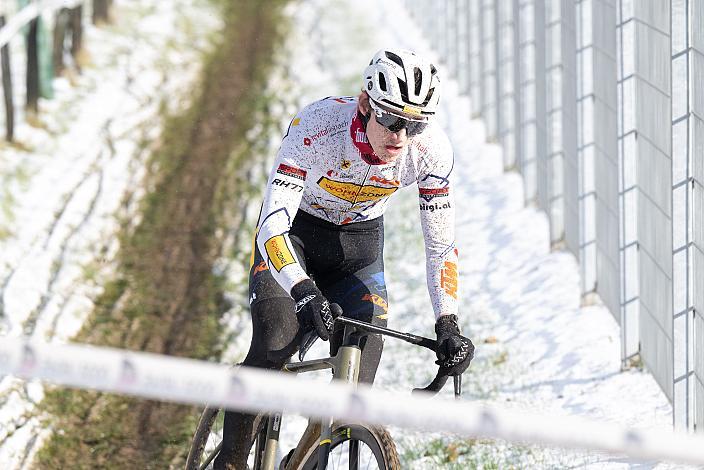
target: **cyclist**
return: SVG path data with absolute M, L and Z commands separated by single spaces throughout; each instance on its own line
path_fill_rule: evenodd
M 451 180 L 454 162 L 450 141 L 434 119 L 440 98 L 440 82 L 435 66 L 412 51 L 390 49 L 377 52 L 364 72 L 364 86 L 358 97 L 329 97 L 308 105 L 292 119 L 271 172 L 257 227 L 249 277 L 253 338 L 243 365 L 277 370 L 302 346 L 305 333 L 313 330 L 335 350 L 343 332 L 333 330 L 332 302 L 341 305 L 345 315 L 385 326 L 388 312 L 383 260 L 383 214 L 391 195 L 400 188 L 413 184 L 418 186 L 421 223 L 425 241 L 427 282 L 436 321 L 439 372 L 449 376 L 463 373 L 473 357 L 474 347 L 469 339 L 461 335 L 457 322 L 458 276 L 458 254 L 455 243 L 453 190 Z M 225 416 L 223 446 L 214 467 L 244 469 L 255 415 L 228 411 Z M 372 383 L 382 352 L 382 338 L 371 334 L 363 345 L 360 381 Z

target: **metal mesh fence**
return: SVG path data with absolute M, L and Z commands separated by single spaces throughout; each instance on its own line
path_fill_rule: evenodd
M 525 197 L 527 201 L 535 200 L 537 196 L 537 175 L 538 169 L 536 107 L 536 53 L 535 20 L 537 5 L 537 0 L 519 0 L 518 40 L 519 74 L 519 117 L 520 123 L 519 132 L 521 136 L 521 145 L 519 152 L 518 168 L 524 178 L 524 187 Z
M 670 187 L 672 179 L 671 140 L 671 130 L 669 125 L 662 125 L 670 122 L 670 109 L 669 4 L 662 2 L 648 5 L 635 2 L 634 7 L 636 55 L 636 71 L 635 94 L 637 136 L 636 147 L 638 163 L 638 229 L 640 276 L 639 288 L 641 356 L 668 397 L 672 400 L 673 366 L 672 281 L 672 204 Z
M 516 165 L 518 142 L 518 109 L 516 85 L 518 79 L 517 52 L 516 38 L 517 30 L 518 0 L 513 0 L 509 2 L 497 2 L 497 19 L 497 75 L 500 79 L 498 85 L 499 113 L 499 123 L 498 132 L 499 140 L 504 150 L 503 154 L 504 168 L 511 169 Z
M 581 271 L 582 292 L 586 293 L 595 291 L 596 285 L 596 239 L 595 208 L 596 196 L 594 172 L 595 168 L 594 157 L 595 152 L 594 135 L 594 91 L 593 87 L 594 49 L 592 38 L 592 0 L 576 0 L 577 45 L 577 108 L 578 112 L 577 139 L 578 144 L 577 159 L 578 190 L 580 223 L 579 242 L 579 256 Z
M 474 116 L 483 118 L 489 139 L 497 138 L 504 148 L 504 168 L 518 170 L 523 176 L 526 202 L 534 202 L 549 215 L 552 242 L 575 253 L 582 269 L 582 290 L 586 303 L 599 298 L 621 326 L 623 365 L 638 354 L 673 403 L 673 422 L 681 427 L 704 428 L 704 220 L 704 2 L 689 0 L 528 0 L 460 2 L 449 0 L 432 4 L 436 12 L 442 9 L 444 46 L 436 30 L 438 21 L 421 20 L 437 50 L 446 54 L 457 40 L 456 59 L 447 58 L 448 68 L 459 78 L 460 88 L 469 95 Z M 417 9 L 428 2 L 408 0 Z
M 482 73 L 482 94 L 483 96 L 481 112 L 486 125 L 487 139 L 494 141 L 498 136 L 498 94 L 497 90 L 499 86 L 497 72 L 496 22 L 496 2 L 493 0 L 483 0 L 481 11 L 481 44 L 480 49 L 481 53 Z
M 547 0 L 546 5 L 546 53 L 545 58 L 547 85 L 546 94 L 546 139 L 548 200 L 550 227 L 550 240 L 555 244 L 565 239 L 565 218 L 578 226 L 578 217 L 574 217 L 579 211 L 570 212 L 567 206 L 576 207 L 577 201 L 576 183 L 567 178 L 565 165 L 572 170 L 577 154 L 577 113 L 575 20 L 573 2 L 565 0 Z M 570 198 L 568 203 L 565 198 Z
M 620 235 L 619 240 L 620 260 L 621 264 L 620 323 L 622 334 L 622 359 L 633 357 L 639 350 L 639 303 L 638 294 L 639 288 L 637 222 L 637 205 L 638 201 L 636 140 L 637 136 L 635 117 L 635 21 L 631 6 L 621 1 L 618 10 L 617 40 L 618 44 L 618 106 L 619 198 Z
M 674 416 L 676 425 L 685 426 L 692 421 L 690 399 L 693 395 L 693 384 L 690 379 L 692 361 L 690 348 L 694 325 L 690 314 L 689 285 L 690 274 L 689 270 L 691 254 L 689 247 L 691 239 L 688 212 L 692 195 L 688 165 L 689 155 L 688 130 L 690 119 L 690 108 L 686 91 L 690 85 L 687 70 L 689 61 L 688 42 L 687 8 L 685 0 L 672 0 L 671 26 L 672 132 L 672 206 L 673 224 L 672 228 L 673 288 L 673 312 L 674 400 Z
M 471 100 L 472 116 L 477 117 L 481 114 L 482 104 L 481 82 L 482 70 L 481 52 L 482 48 L 481 39 L 481 5 L 476 1 L 472 1 L 467 3 L 468 15 L 469 51 L 469 83 L 470 91 L 469 95 Z
M 688 357 L 692 348 L 693 363 L 687 369 L 694 369 L 693 390 L 688 400 L 694 410 L 694 422 L 687 427 L 695 426 L 700 430 L 704 428 L 704 2 L 687 2 L 689 8 L 686 14 L 688 29 L 685 37 L 691 37 L 691 43 L 687 53 L 689 57 L 688 90 L 692 90 L 689 114 L 689 126 L 691 137 L 687 150 L 689 151 L 688 166 L 690 173 L 692 202 L 688 208 L 689 227 L 694 227 L 688 252 L 692 254 L 689 260 L 691 268 L 688 286 L 690 307 L 693 311 L 692 331 L 687 336 L 692 346 L 687 348 Z
M 561 105 L 562 109 L 559 121 L 552 119 L 556 126 L 562 125 L 560 132 L 562 138 L 561 149 L 563 153 L 564 205 L 564 240 L 566 248 L 579 259 L 580 253 L 580 194 L 578 146 L 578 134 L 577 71 L 577 21 L 574 0 L 561 0 L 560 17 L 560 57 L 562 64 L 561 89 L 562 87 Z

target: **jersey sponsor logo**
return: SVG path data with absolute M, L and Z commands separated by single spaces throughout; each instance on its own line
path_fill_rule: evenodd
M 352 164 L 350 160 L 344 159 L 341 162 L 341 166 L 340 164 L 341 169 L 346 170 L 350 168 Z
M 421 154 L 426 155 L 428 154 L 429 150 L 428 146 L 423 144 L 419 139 L 412 139 L 412 144 Z
M 273 267 L 279 272 L 286 266 L 296 262 L 294 257 L 289 248 L 283 235 L 278 235 L 271 238 L 265 242 L 265 249 Z
M 379 163 L 373 163 L 369 161 L 374 160 L 376 156 L 373 149 L 366 139 L 366 134 L 365 127 L 360 120 L 357 113 L 353 118 L 350 127 L 350 137 L 354 145 L 364 160 L 371 164 L 381 164 Z M 359 132 L 365 133 L 365 141 L 360 141 L 357 136 Z
M 448 196 L 449 192 L 448 186 L 443 188 L 419 188 L 419 196 L 428 202 L 436 197 L 444 197 Z
M 278 178 L 276 178 L 272 181 L 272 185 L 274 185 L 282 187 L 293 190 L 297 192 L 302 192 L 304 188 L 304 186 L 302 185 L 286 181 L 283 180 Z
M 287 165 L 282 163 L 278 166 L 277 173 L 303 180 L 305 180 L 307 174 L 305 170 L 295 167 Z
M 355 142 L 368 144 L 366 143 L 368 143 L 366 132 L 363 131 L 359 129 L 355 131 Z
M 332 132 L 338 132 L 344 129 L 347 125 L 346 123 L 342 123 L 328 128 L 325 128 L 313 135 L 304 138 L 303 141 L 304 145 L 309 146 L 314 142 L 319 139 L 326 136 Z
M 367 301 L 372 303 L 375 305 L 381 307 L 384 312 L 388 313 L 388 305 L 386 300 L 382 297 L 376 294 L 366 294 L 362 297 L 362 301 Z
M 441 286 L 447 294 L 457 300 L 458 275 L 457 268 L 457 264 L 453 262 L 446 261 L 444 264 L 444 268 L 441 269 L 441 275 L 440 282 Z
M 428 211 L 432 213 L 436 210 L 448 209 L 451 208 L 451 204 L 449 202 L 443 203 L 436 202 L 431 204 L 423 203 L 420 204 L 420 210 L 423 211 Z
M 370 177 L 370 181 L 397 187 L 400 186 L 400 181 L 396 180 L 389 180 L 385 178 L 378 176 L 374 175 Z
M 318 181 L 318 185 L 327 192 L 332 195 L 351 203 L 373 201 L 384 198 L 389 196 L 398 189 L 397 187 L 388 188 L 371 185 L 366 185 L 362 186 L 354 183 L 346 182 L 341 182 L 329 179 L 326 177 L 321 177 Z

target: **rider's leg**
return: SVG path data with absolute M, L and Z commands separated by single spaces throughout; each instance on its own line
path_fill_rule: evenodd
M 281 369 L 284 364 L 296 351 L 300 340 L 299 335 L 299 326 L 295 313 L 293 301 L 290 297 L 279 297 L 255 301 L 251 307 L 253 326 L 252 340 L 249 351 L 242 365 L 276 370 Z M 223 447 L 215 461 L 214 469 L 245 469 L 252 432 L 255 424 L 256 415 L 233 411 L 227 411 L 225 415 L 223 435 Z
M 387 326 L 388 307 L 386 287 L 384 277 L 383 254 L 383 238 L 366 234 L 353 233 L 344 235 L 342 239 L 346 244 L 365 248 L 360 250 L 357 257 L 347 261 L 356 264 L 356 270 L 343 278 L 331 284 L 320 282 L 322 291 L 331 301 L 339 304 L 342 308 L 345 316 L 369 322 L 377 326 Z M 361 366 L 359 380 L 364 383 L 372 383 L 381 357 L 383 346 L 383 338 L 379 335 L 370 335 L 362 340 L 362 349 Z M 335 352 L 342 341 L 343 329 L 339 327 L 333 336 L 330 351 Z

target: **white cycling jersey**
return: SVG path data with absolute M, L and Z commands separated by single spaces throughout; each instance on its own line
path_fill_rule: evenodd
M 357 99 L 353 97 L 328 97 L 307 106 L 294 117 L 284 138 L 270 175 L 257 231 L 256 242 L 275 280 L 288 292 L 300 281 L 308 278 L 291 247 L 288 232 L 298 209 L 339 226 L 380 217 L 384 212 L 391 195 L 401 187 L 418 184 L 421 225 L 425 239 L 427 282 L 435 316 L 457 313 L 458 255 L 455 245 L 454 205 L 451 178 L 454 162 L 451 144 L 441 127 L 432 121 L 422 133 L 411 138 L 408 146 L 394 162 L 386 164 L 375 156 L 357 112 Z

